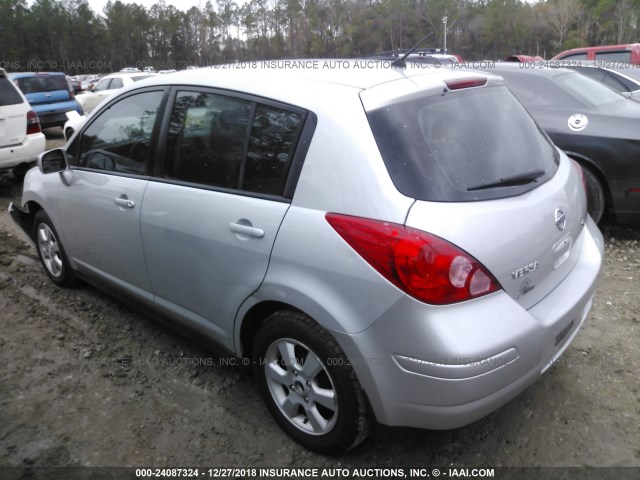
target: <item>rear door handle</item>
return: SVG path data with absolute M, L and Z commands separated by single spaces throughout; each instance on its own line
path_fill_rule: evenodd
M 115 204 L 119 206 L 125 208 L 134 208 L 135 206 L 135 202 L 127 198 L 124 194 L 123 196 L 115 198 Z
M 229 226 L 232 232 L 239 234 L 244 235 L 250 236 L 256 238 L 263 238 L 265 234 L 264 230 L 254 227 L 237 223 L 230 223 Z

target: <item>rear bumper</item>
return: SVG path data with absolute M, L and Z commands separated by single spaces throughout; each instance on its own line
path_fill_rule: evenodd
M 27 135 L 21 144 L 7 147 L 0 147 L 0 168 L 11 168 L 21 164 L 35 162 L 39 154 L 45 150 L 46 146 L 46 139 L 43 133 Z
M 48 128 L 56 126 L 63 126 L 69 118 L 65 114 L 70 111 L 75 111 L 82 115 L 82 109 L 78 103 L 75 100 L 72 105 L 68 105 L 63 108 L 49 111 L 36 111 L 42 128 Z
M 569 275 L 549 294 L 529 310 L 524 309 L 505 293 L 501 292 L 453 306 L 437 307 L 426 305 L 408 297 L 402 299 L 366 330 L 356 335 L 335 334 L 348 356 L 369 399 L 378 421 L 388 425 L 441 429 L 456 428 L 470 423 L 490 413 L 513 398 L 533 382 L 557 360 L 577 333 L 591 307 L 601 266 L 604 246 L 602 235 L 589 217 L 579 260 Z

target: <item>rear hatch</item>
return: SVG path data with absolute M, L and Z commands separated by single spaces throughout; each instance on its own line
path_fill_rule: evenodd
M 381 85 L 362 92 L 361 97 L 378 146 L 396 188 L 404 194 L 416 199 L 407 216 L 406 225 L 437 235 L 463 249 L 486 267 L 510 296 L 525 308 L 530 308 L 558 285 L 576 263 L 581 245 L 581 234 L 586 213 L 586 197 L 577 167 L 555 147 L 522 106 L 504 86 L 501 78 L 490 78 L 474 73 L 459 73 L 457 78 L 446 78 L 437 88 L 422 86 L 415 77 Z
M 32 106 L 49 104 L 53 104 L 50 110 L 54 110 L 59 108 L 56 103 L 64 102 L 68 101 L 72 98 L 69 86 L 65 75 L 60 74 L 40 73 L 36 73 L 30 76 L 16 78 L 16 82 Z M 44 111 L 41 107 L 38 111 Z
M 22 144 L 26 136 L 27 114 L 30 108 L 13 84 L 6 76 L 3 71 L 0 71 L 0 147 L 4 147 Z

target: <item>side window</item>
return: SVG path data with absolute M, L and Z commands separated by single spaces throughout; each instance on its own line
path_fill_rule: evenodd
M 116 78 L 112 79 L 109 89 L 113 89 L 122 88 L 123 86 L 123 80 L 120 78 Z
M 604 84 L 613 90 L 619 93 L 627 93 L 631 91 L 617 79 L 619 78 L 617 77 L 606 75 L 603 79 L 602 83 Z
M 201 92 L 178 92 L 171 116 L 167 145 L 167 167 L 166 174 L 168 178 L 226 188 L 238 188 L 244 147 L 252 105 L 250 101 L 232 98 L 216 94 Z
M 302 120 L 301 114 L 247 100 L 211 93 L 178 91 L 171 117 L 167 144 L 166 177 L 211 186 L 275 195 L 281 195 L 284 188 L 292 151 Z
M 129 96 L 121 100 L 102 112 L 74 142 L 68 150 L 70 162 L 73 166 L 84 168 L 131 174 L 144 174 L 149 155 L 151 137 L 158 111 L 163 95 L 161 91 L 141 93 Z
M 587 52 L 583 52 L 585 53 L 577 53 L 565 55 L 562 57 L 562 60 L 572 60 L 570 61 L 579 60 L 587 60 Z
M 301 123 L 301 115 L 271 106 L 263 105 L 258 105 L 253 119 L 244 174 L 243 189 L 247 191 L 277 195 L 281 195 L 285 184 L 295 139 Z
M 109 88 L 109 84 L 111 83 L 111 79 L 104 79 L 99 81 L 96 85 L 94 89 L 94 91 L 99 91 L 108 90 Z
M 631 62 L 631 51 L 610 51 L 608 52 L 595 52 L 595 59 L 597 60 L 625 62 Z

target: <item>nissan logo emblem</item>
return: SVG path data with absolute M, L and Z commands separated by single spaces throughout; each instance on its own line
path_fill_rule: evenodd
M 566 217 L 564 213 L 561 209 L 560 210 L 559 208 L 555 210 L 555 224 L 560 231 L 564 230 L 566 226 Z

